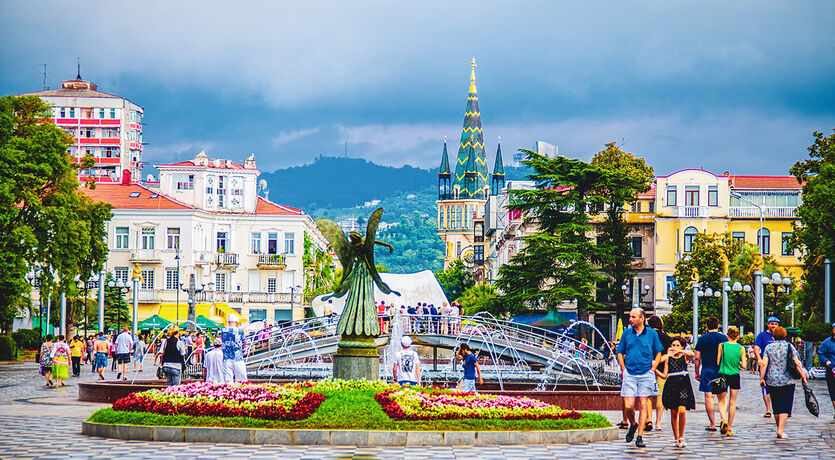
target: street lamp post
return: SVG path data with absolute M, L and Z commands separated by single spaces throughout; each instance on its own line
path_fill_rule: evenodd
M 777 297 L 778 291 L 782 288 L 785 292 L 789 292 L 792 279 L 788 277 L 782 277 L 779 272 L 774 272 L 770 278 L 766 277 L 762 278 L 762 283 L 765 287 L 769 285 L 773 286 L 773 299 L 774 297 L 773 310 L 776 312 L 778 305 L 777 306 L 778 301 Z
M 200 287 L 197 287 L 196 282 L 195 275 L 191 274 L 189 278 L 189 283 L 188 287 L 181 283 L 180 288 L 181 291 L 188 293 L 188 317 L 187 330 L 193 331 L 196 323 L 196 313 L 197 295 L 205 291 L 207 286 L 211 292 L 214 287 L 214 283 L 210 282 L 207 284 L 201 283 Z M 179 314 L 177 314 L 177 320 L 179 323 Z M 178 297 L 179 295 L 179 289 L 178 291 Z
M 42 270 L 37 270 L 34 272 L 30 272 L 25 275 L 27 281 L 33 289 L 38 289 L 40 294 L 43 292 L 39 290 L 40 286 L 40 277 L 42 274 Z M 43 338 L 43 326 L 42 322 L 43 318 L 43 303 L 42 299 L 39 294 L 39 303 L 37 312 L 38 314 L 38 324 L 40 335 Z M 47 308 L 49 307 L 49 303 L 47 300 Z M 34 321 L 33 324 L 34 327 Z
M 117 287 L 120 292 L 120 296 L 123 297 L 130 289 L 130 285 L 125 283 L 120 277 L 117 282 L 112 280 L 108 282 L 108 286 L 112 288 Z M 117 312 L 117 330 L 121 330 L 121 308 Z M 136 300 L 136 292 L 134 292 L 134 300 Z
M 714 291 L 711 287 L 707 287 L 703 290 L 701 289 L 702 285 L 694 284 L 694 312 L 693 319 L 694 317 L 693 326 L 693 344 L 695 345 L 698 335 L 699 313 L 699 297 L 703 297 L 707 298 L 714 297 L 718 298 L 722 296 L 722 291 L 718 290 L 718 289 Z

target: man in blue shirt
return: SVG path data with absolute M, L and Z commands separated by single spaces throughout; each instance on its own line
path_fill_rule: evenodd
M 829 395 L 835 409 L 835 323 L 832 323 L 832 329 L 833 335 L 825 339 L 819 347 L 817 352 L 820 364 L 826 366 L 826 378 Z
M 705 406 L 710 424 L 706 429 L 708 431 L 716 431 L 715 420 L 715 413 L 714 396 L 711 391 L 710 385 L 710 381 L 718 378 L 719 370 L 719 363 L 717 362 L 718 348 L 720 343 L 727 342 L 727 337 L 718 331 L 719 327 L 719 320 L 714 317 L 709 317 L 706 321 L 708 332 L 699 337 L 695 349 L 695 362 L 694 367 L 696 380 L 700 382 L 698 390 L 704 393 L 705 401 Z
M 626 442 L 631 442 L 637 430 L 636 447 L 646 447 L 642 437 L 649 415 L 648 397 L 659 395 L 655 372 L 661 358 L 661 354 L 664 350 L 655 330 L 645 327 L 645 311 L 640 308 L 633 308 L 630 313 L 629 322 L 631 327 L 625 330 L 618 345 L 618 359 L 622 372 L 622 382 L 621 395 L 624 399 L 627 417 L 630 423 L 630 427 L 626 435 Z M 635 418 L 635 410 L 636 398 L 641 415 L 637 424 Z
M 755 339 L 754 344 L 754 350 L 758 365 L 758 367 L 762 367 L 762 354 L 765 346 L 775 341 L 773 337 L 773 332 L 780 324 L 780 319 L 774 316 L 769 316 L 767 319 L 767 330 L 760 332 Z M 769 418 L 772 416 L 771 411 L 771 400 L 768 388 L 767 386 L 761 388 L 766 409 L 765 418 Z
M 468 392 L 477 393 L 476 384 L 476 374 L 478 378 L 478 384 L 483 384 L 480 367 L 475 356 L 472 352 L 470 348 L 466 343 L 462 343 L 459 347 L 458 351 L 456 354 L 456 360 L 464 361 L 464 373 L 462 381 L 461 391 Z

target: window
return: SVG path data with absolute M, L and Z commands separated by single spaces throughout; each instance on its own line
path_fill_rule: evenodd
M 111 119 L 115 119 L 116 117 L 116 109 L 112 108 L 110 110 L 110 117 Z
M 152 227 L 146 227 L 141 229 L 141 248 L 151 250 L 149 249 L 154 249 L 155 229 Z
M 180 244 L 180 228 L 179 227 L 175 228 L 167 228 L 167 249 L 178 249 Z
M 217 242 L 216 249 L 218 253 L 225 253 L 227 250 L 227 232 L 217 232 L 217 236 L 216 240 Z
M 165 272 L 165 290 L 175 290 L 179 289 L 179 278 L 177 269 L 168 268 Z
M 699 186 L 685 186 L 685 206 L 699 206 L 700 202 L 699 197 Z
M 288 254 L 294 254 L 294 233 L 290 232 L 286 233 L 285 234 L 285 253 Z
M 794 233 L 788 232 L 783 232 L 781 236 L 781 256 L 794 256 L 794 251 L 791 246 L 790 241 Z
M 129 267 L 115 267 L 114 270 L 115 277 L 114 282 L 122 281 L 124 283 L 128 283 L 129 271 Z
M 218 186 L 216 192 L 218 196 L 218 203 L 219 207 L 225 207 L 225 197 L 226 193 L 225 182 L 226 176 L 218 176 Z
M 267 281 L 267 292 L 271 293 L 275 293 L 277 290 L 277 279 L 275 278 L 268 278 Z
M 667 276 L 666 279 L 666 292 L 667 298 L 669 301 L 670 297 L 670 293 L 676 288 L 675 276 Z
M 63 107 L 61 107 L 60 110 L 60 118 L 65 118 L 66 116 L 65 108 Z
M 708 186 L 708 193 L 707 197 L 708 201 L 708 206 L 718 206 L 718 186 Z
M 217 272 L 216 275 L 215 289 L 219 292 L 226 292 L 227 288 L 227 273 Z
M 278 234 L 276 233 L 268 233 L 268 254 L 277 254 Z
M 99 111 L 99 118 L 101 119 L 105 118 L 105 110 L 104 108 L 100 108 Z
M 116 227 L 115 231 L 116 235 L 116 249 L 129 249 L 129 227 Z
M 631 208 L 632 212 L 641 212 L 641 203 L 638 201 L 631 203 Z
M 677 206 L 677 191 L 676 186 L 667 186 L 666 193 L 666 206 Z
M 691 226 L 687 228 L 684 232 L 684 252 L 687 253 L 691 252 L 693 244 L 695 237 L 698 233 L 697 229 Z
M 251 254 L 261 254 L 261 232 L 252 232 L 251 235 Z
M 251 323 L 257 321 L 262 321 L 266 320 L 266 309 L 249 309 L 249 322 Z
M 642 236 L 634 236 L 630 238 L 630 245 L 632 252 L 632 256 L 635 258 L 642 258 Z
M 758 232 L 757 236 L 758 248 L 762 255 L 770 254 L 770 231 L 764 227 L 761 231 L 763 233 Z
M 174 177 L 174 181 L 176 184 L 176 190 L 194 190 L 194 183 L 195 179 L 193 174 L 175 174 Z
M 69 113 L 70 117 L 68 118 L 75 118 L 75 108 L 70 107 L 72 108 L 69 109 Z
M 142 270 L 142 274 L 141 289 L 154 289 L 154 268 Z
M 457 242 L 456 243 L 456 257 L 459 258 L 461 257 L 461 242 L 459 241 Z
M 650 213 L 654 213 L 655 211 L 654 201 L 649 201 L 649 211 Z
M 732 239 L 737 242 L 742 243 L 746 242 L 745 241 L 745 233 L 743 232 L 732 232 Z

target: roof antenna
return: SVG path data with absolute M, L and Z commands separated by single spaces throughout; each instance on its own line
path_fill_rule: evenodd
M 77 74 L 76 78 L 77 80 L 81 80 L 80 71 L 80 57 L 77 57 Z
M 47 65 L 45 64 L 43 64 L 43 90 L 48 90 L 47 79 Z

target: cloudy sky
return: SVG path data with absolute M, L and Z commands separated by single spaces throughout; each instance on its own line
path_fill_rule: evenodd
M 0 9 L 0 95 L 41 90 L 45 63 L 51 89 L 75 75 L 76 57 L 81 57 L 82 77 L 98 84 L 100 90 L 124 96 L 145 108 L 145 161 L 150 164 L 189 158 L 203 148 L 212 157 L 242 159 L 253 152 L 262 171 L 306 163 L 319 155 L 343 155 L 346 142 L 349 155 L 388 165 L 437 166 L 444 136 L 457 143 L 464 114 L 472 56 L 478 61 L 477 82 L 486 144 L 491 158 L 499 135 L 506 158 L 517 148 L 529 148 L 539 139 L 558 145 L 563 155 L 587 159 L 611 140 L 642 156 L 662 175 L 691 166 L 740 174 L 782 174 L 806 153 L 813 129 L 830 133 L 835 126 L 835 5 L 831 0 L 787 1 L 602 1 L 580 2 L 534 1 L 423 2 L 365 1 L 236 1 L 49 2 L 29 0 L 3 2 Z

